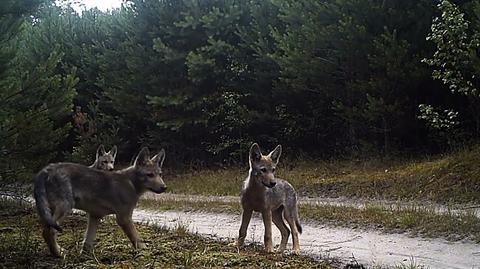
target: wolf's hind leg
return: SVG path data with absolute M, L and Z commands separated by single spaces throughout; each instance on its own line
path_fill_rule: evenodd
M 273 222 L 281 232 L 281 237 L 282 237 L 280 245 L 278 249 L 278 252 L 282 253 L 286 248 L 286 247 L 290 233 L 290 231 L 286 225 L 284 220 L 283 217 L 283 206 L 282 206 L 272 212 L 272 220 Z
M 66 216 L 68 216 L 72 211 L 72 204 L 66 201 L 60 203 L 56 206 L 55 207 L 53 215 L 53 219 L 60 225 L 60 224 Z
M 89 217 L 88 222 L 88 226 L 86 231 L 82 249 L 81 253 L 84 251 L 90 251 L 93 247 L 94 242 L 96 235 L 97 230 L 100 219 L 99 217 L 88 214 Z
M 57 242 L 57 232 L 54 228 L 44 229 L 43 235 L 52 254 L 57 257 L 61 257 L 61 249 Z M 61 201 L 63 202 L 58 202 L 53 211 L 53 217 L 54 221 L 60 224 L 65 217 L 71 212 L 72 208 L 71 204 L 66 201 Z
M 285 217 L 290 227 L 292 233 L 293 245 L 293 249 L 294 253 L 298 255 L 300 251 L 299 242 L 299 237 L 298 228 L 297 228 L 295 219 L 292 215 L 288 214 L 286 214 Z
M 43 230 L 42 235 L 48 247 L 51 254 L 52 255 L 56 257 L 61 257 L 61 251 L 60 247 L 57 243 L 56 238 L 57 240 L 57 231 L 54 229 L 45 224 L 42 226 Z

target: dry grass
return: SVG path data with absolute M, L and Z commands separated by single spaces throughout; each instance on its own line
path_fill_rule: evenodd
M 426 200 L 443 203 L 480 203 L 480 145 L 472 149 L 465 150 L 445 156 L 441 156 L 419 160 L 400 161 L 363 160 L 326 162 L 322 161 L 305 161 L 293 163 L 280 163 L 277 176 L 291 182 L 301 195 L 319 197 L 337 197 L 342 196 L 356 198 L 369 198 L 399 200 Z M 211 195 L 239 195 L 243 180 L 247 177 L 248 166 L 214 170 L 208 169 L 166 176 L 165 178 L 170 190 L 176 193 Z
M 342 206 L 300 206 L 300 213 L 303 218 L 316 220 L 322 222 L 329 222 L 333 224 L 348 227 L 374 228 L 383 230 L 387 232 L 400 233 L 406 232 L 412 236 L 433 237 L 439 237 L 454 241 L 459 240 L 470 240 L 476 242 L 480 242 L 480 220 L 473 214 L 468 213 L 456 214 L 450 213 L 438 214 L 427 209 L 419 208 L 387 208 L 376 206 L 368 206 L 365 208 L 357 208 Z

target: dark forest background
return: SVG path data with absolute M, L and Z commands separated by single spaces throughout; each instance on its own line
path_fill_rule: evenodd
M 0 179 L 7 180 L 28 177 L 49 162 L 67 160 L 90 163 L 99 143 L 119 146 L 119 160 L 127 164 L 142 145 L 155 149 L 166 148 L 168 167 L 187 165 L 202 166 L 244 164 L 250 143 L 257 142 L 268 150 L 281 143 L 290 158 L 354 158 L 411 156 L 438 153 L 478 143 L 480 132 L 479 80 L 480 70 L 480 1 L 370 0 L 136 0 L 125 2 L 122 8 L 107 13 L 94 9 L 77 14 L 66 1 L 26 0 L 2 0 L 0 6 Z

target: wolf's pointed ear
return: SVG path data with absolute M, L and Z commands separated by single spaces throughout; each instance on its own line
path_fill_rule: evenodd
M 259 145 L 256 143 L 255 143 L 250 147 L 249 156 L 250 163 L 254 163 L 260 161 L 262 157 L 262 154 Z
M 282 150 L 282 149 L 281 145 L 279 145 L 271 152 L 270 152 L 268 156 L 270 157 L 275 164 L 278 164 L 280 156 L 281 156 Z
M 97 149 L 96 156 L 98 160 L 98 157 L 106 154 L 106 152 L 103 144 L 101 144 Z
M 150 159 L 150 153 L 148 148 L 147 147 L 143 147 L 137 156 L 134 163 L 134 166 L 142 166 L 146 164 Z
M 156 155 L 152 158 L 152 161 L 157 163 L 159 167 L 162 167 L 163 165 L 163 163 L 165 159 L 165 151 L 164 149 L 160 149 L 162 150 Z
M 109 155 L 110 153 L 113 157 L 114 160 L 116 157 L 117 151 L 117 147 L 118 146 L 114 145 L 109 152 Z

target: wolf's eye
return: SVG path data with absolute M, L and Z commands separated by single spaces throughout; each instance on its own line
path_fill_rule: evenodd
M 263 173 L 266 173 L 267 171 L 268 170 L 264 167 L 260 169 Z
M 146 176 L 149 177 L 154 177 L 154 173 L 147 173 Z
M 107 164 L 109 162 L 107 161 L 103 161 L 104 164 Z

